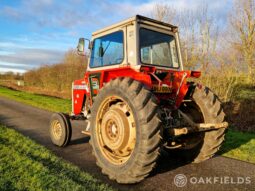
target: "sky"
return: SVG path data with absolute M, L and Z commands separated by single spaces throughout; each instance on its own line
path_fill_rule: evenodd
M 139 14 L 151 17 L 155 3 L 162 3 L 167 4 L 178 11 L 184 11 L 195 9 L 204 3 L 208 4 L 211 13 L 216 15 L 224 23 L 228 11 L 231 6 L 233 0 L 216 0 L 212 1 L 208 0 L 64 0 L 0 0 L 0 74 L 9 71 L 22 73 L 31 69 L 36 68 L 44 64 L 52 64 L 61 62 L 65 53 L 71 49 L 75 49 L 77 42 L 80 37 L 90 38 L 92 32 L 99 29 L 135 15 Z

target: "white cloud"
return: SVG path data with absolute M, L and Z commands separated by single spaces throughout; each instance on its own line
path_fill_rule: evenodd
M 227 11 L 230 6 L 231 6 L 232 2 L 231 0 L 224 0 L 226 1 L 218 0 L 213 0 L 215 1 L 207 0 L 151 0 L 147 2 L 139 4 L 135 4 L 131 2 L 125 3 L 117 3 L 117 13 L 124 15 L 127 15 L 131 16 L 137 14 L 141 14 L 146 16 L 150 16 L 153 11 L 155 4 L 165 4 L 174 9 L 178 12 L 192 11 L 196 11 L 202 8 L 203 6 L 208 5 L 208 10 L 209 8 L 210 13 L 217 17 L 220 16 L 226 16 Z M 111 11 L 115 13 L 115 10 Z M 114 9 L 114 5 L 113 8 L 111 9 Z
M 228 0 L 223 1 L 221 0 L 213 0 L 215 1 L 207 0 L 151 0 L 146 2 L 138 3 L 134 1 L 126 1 L 122 2 L 118 1 L 106 1 L 96 0 L 92 1 L 84 0 L 83 1 L 79 0 L 68 0 L 60 2 L 56 0 L 22 0 L 20 7 L 12 7 L 6 6 L 1 10 L 2 14 L 10 18 L 17 19 L 25 19 L 35 23 L 41 26 L 62 27 L 71 28 L 76 26 L 89 25 L 99 25 L 106 22 L 103 20 L 115 20 L 119 17 L 123 18 L 131 16 L 137 14 L 141 14 L 149 16 L 153 10 L 155 3 L 160 4 L 164 3 L 177 10 L 180 11 L 194 10 L 200 7 L 204 4 L 208 4 L 209 9 L 213 11 L 215 15 L 220 14 L 231 5 L 232 1 Z
M 20 73 L 24 73 L 28 70 L 23 69 L 11 68 L 4 68 L 0 66 L 0 74 L 2 74 L 8 72 Z
M 125 2 L 117 1 L 106 1 L 96 0 L 92 1 L 84 0 L 85 1 L 78 0 L 74 1 L 68 0 L 60 2 L 56 0 L 22 0 L 20 7 L 3 7 L 2 11 L 2 15 L 7 17 L 10 19 L 23 20 L 31 23 L 39 27 L 49 27 L 54 28 L 61 27 L 65 29 L 73 29 L 78 30 L 84 29 L 88 30 L 92 27 L 101 27 L 108 25 L 120 20 L 137 14 L 141 14 L 147 16 L 151 16 L 155 3 L 159 4 L 163 3 L 168 5 L 179 12 L 184 12 L 190 10 L 196 10 L 200 8 L 205 4 L 208 4 L 208 7 L 212 14 L 221 16 L 225 15 L 227 7 L 231 6 L 232 0 L 216 0 L 212 1 L 208 0 L 151 0 L 146 2 L 124 1 Z
M 80 1 L 82 2 L 69 0 L 59 2 L 59 1 L 55 0 L 22 0 L 19 6 L 13 7 L 7 6 L 0 8 L 0 15 L 4 16 L 10 19 L 21 21 L 23 21 L 34 24 L 38 27 L 52 27 L 57 28 L 55 27 L 71 28 L 77 26 L 94 23 L 98 20 L 92 15 L 93 11 L 92 9 L 87 9 L 89 10 L 84 9 L 84 5 L 89 4 L 89 1 Z
M 61 59 L 62 61 L 65 52 L 63 51 L 52 50 L 40 49 L 31 49 L 25 48 L 23 49 L 15 49 L 17 50 L 12 53 L 3 55 L 0 55 L 0 61 L 8 63 L 13 63 L 30 65 L 31 67 L 40 66 L 43 62 L 43 64 L 47 64 L 58 63 Z
M 26 72 L 26 71 L 31 69 L 35 67 L 30 66 L 32 65 L 26 64 L 20 64 L 8 62 L 4 62 L 0 61 L 0 73 L 11 72 L 18 73 L 22 73 Z
M 0 68 L 1 66 L 8 67 L 20 67 L 27 68 L 31 68 L 31 65 L 27 64 L 21 64 L 8 62 L 4 62 L 0 61 Z

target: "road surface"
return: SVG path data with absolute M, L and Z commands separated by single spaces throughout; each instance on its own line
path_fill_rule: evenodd
M 188 191 L 211 190 L 232 190 L 255 190 L 255 165 L 237 160 L 218 156 L 205 162 L 198 164 L 186 164 L 182 159 L 175 156 L 168 155 L 160 158 L 160 161 L 157 167 L 152 174 L 141 183 L 133 185 L 120 185 L 113 181 L 110 181 L 106 176 L 102 175 L 100 170 L 95 163 L 95 159 L 91 153 L 91 148 L 88 142 L 89 138 L 85 135 L 81 134 L 81 130 L 85 128 L 86 123 L 76 122 L 72 122 L 73 130 L 72 140 L 69 146 L 65 148 L 59 148 L 51 144 L 48 131 L 49 121 L 52 112 L 50 112 L 0 97 L 0 123 L 4 124 L 15 129 L 51 150 L 58 156 L 78 166 L 83 170 L 90 173 L 95 177 L 121 190 L 144 190 L 148 191 L 165 190 L 169 190 L 173 191 L 178 190 L 190 190 Z M 186 175 L 186 179 L 182 176 L 177 176 L 179 180 L 184 180 L 182 181 L 177 181 L 178 185 L 184 187 L 177 187 L 174 182 L 174 177 L 179 174 Z M 185 184 L 185 180 L 188 182 Z

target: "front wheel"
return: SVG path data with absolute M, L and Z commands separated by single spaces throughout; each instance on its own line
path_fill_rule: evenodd
M 64 147 L 68 145 L 71 139 L 72 130 L 71 127 L 70 121 L 68 116 L 62 113 L 53 113 L 50 122 L 50 137 L 53 144 L 58 146 L 60 147 Z
M 151 172 L 155 165 L 159 154 L 161 140 L 160 131 L 161 124 L 157 113 L 158 107 L 154 95 L 142 85 L 143 84 L 130 78 L 118 78 L 106 84 L 95 98 L 92 109 L 90 121 L 91 121 L 91 138 L 90 142 L 93 148 L 93 152 L 97 161 L 97 165 L 101 168 L 103 173 L 109 176 L 110 179 L 115 180 L 119 183 L 124 183 L 128 184 L 138 182 L 144 179 Z

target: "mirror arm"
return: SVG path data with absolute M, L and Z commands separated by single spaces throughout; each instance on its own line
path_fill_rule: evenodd
M 84 56 L 87 55 L 83 52 L 76 51 L 79 56 Z

